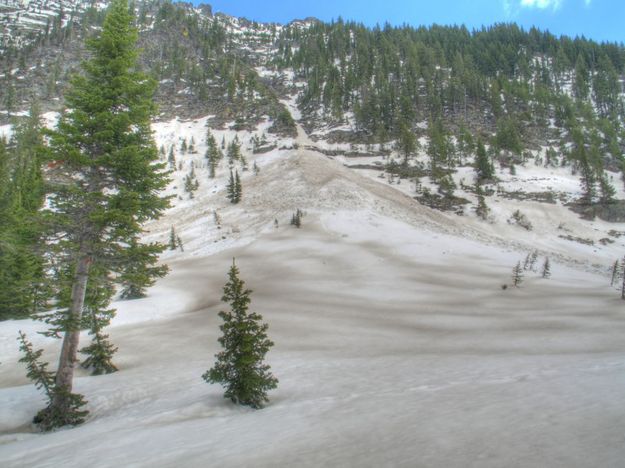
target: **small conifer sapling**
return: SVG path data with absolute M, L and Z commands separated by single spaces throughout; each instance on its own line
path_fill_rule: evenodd
M 86 316 L 91 320 L 90 329 L 90 333 L 92 336 L 92 341 L 90 345 L 81 349 L 80 352 L 88 356 L 81 364 L 84 369 L 90 369 L 93 375 L 110 374 L 118 370 L 112 361 L 113 356 L 118 349 L 108 340 L 109 336 L 103 332 L 103 328 L 109 324 L 114 314 L 114 310 L 99 311 L 86 307 Z
M 170 169 L 175 170 L 176 168 L 176 160 L 173 145 L 170 149 L 168 156 L 168 162 Z
M 523 270 L 528 270 L 530 266 L 531 258 L 531 254 L 528 253 L 524 261 L 523 266 Z
M 520 260 L 513 269 L 512 278 L 513 286 L 518 288 L 523 281 L 523 269 L 521 265 Z
M 532 253 L 529 260 L 529 268 L 531 271 L 535 271 L 535 267 L 538 257 L 538 251 L 534 250 Z
M 290 224 L 298 228 L 300 228 L 302 224 L 302 220 L 303 214 L 301 210 L 297 209 L 295 213 L 292 216 Z
M 170 235 L 168 245 L 169 250 L 175 250 L 178 246 L 177 242 L 178 238 L 176 234 L 174 226 L 172 226 L 170 231 Z
M 219 315 L 224 321 L 220 327 L 222 334 L 218 341 L 224 349 L 216 355 L 216 364 L 201 376 L 207 383 L 221 383 L 225 388 L 224 397 L 235 403 L 257 409 L 261 408 L 268 402 L 267 391 L 276 388 L 278 381 L 270 372 L 270 367 L 264 363 L 265 356 L 274 343 L 267 338 L 268 325 L 263 323 L 261 315 L 248 311 L 252 291 L 245 288 L 245 283 L 239 277 L 239 272 L 234 260 L 228 274 L 228 281 L 224 287 L 222 301 L 229 303 L 231 311 L 220 311 Z
M 541 273 L 542 278 L 547 279 L 551 277 L 551 271 L 550 262 L 548 257 L 546 257 L 542 268 L 542 275 Z
M 19 331 L 20 350 L 25 354 L 19 361 L 27 365 L 27 377 L 34 382 L 37 389 L 43 390 L 48 400 L 47 407 L 37 413 L 33 422 L 39 426 L 43 431 L 49 431 L 64 425 L 78 425 L 83 423 L 88 412 L 81 408 L 87 403 L 81 395 L 72 393 L 66 387 L 57 385 L 55 379 L 55 373 L 47 370 L 48 363 L 40 361 L 43 349 L 34 350 L 32 344 L 27 339 L 25 334 Z M 55 403 L 61 397 L 66 403 L 62 411 L 58 408 Z
M 199 186 L 199 182 L 196 177 L 194 167 L 192 167 L 190 173 L 185 176 L 184 183 L 184 190 L 189 194 L 189 198 L 192 199 L 194 198 L 194 192 L 198 190 Z
M 613 266 L 612 272 L 611 285 L 612 286 L 614 286 L 615 285 L 619 275 L 619 260 L 616 260 Z
M 490 210 L 486 204 L 483 191 L 479 183 L 476 183 L 476 188 L 475 186 L 476 193 L 478 200 L 478 204 L 475 210 L 478 217 L 483 220 L 486 220 L 488 216 Z

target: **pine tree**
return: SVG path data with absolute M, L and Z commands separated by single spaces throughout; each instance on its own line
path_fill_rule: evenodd
M 227 197 L 231 203 L 235 204 L 236 202 L 236 185 L 234 175 L 232 171 L 230 171 L 229 181 L 226 188 L 227 192 Z
M 124 247 L 141 232 L 140 223 L 158 217 L 168 205 L 168 200 L 157 195 L 167 185 L 167 176 L 162 166 L 154 163 L 157 158 L 157 151 L 151 136 L 150 120 L 156 110 L 152 100 L 156 83 L 137 70 L 136 31 L 126 0 L 112 0 L 100 35 L 87 42 L 92 57 L 83 64 L 84 75 L 75 76 L 66 95 L 66 105 L 72 111 L 63 114 L 55 131 L 49 134 L 52 158 L 63 162 L 60 168 L 65 182 L 55 189 L 47 216 L 53 226 L 61 226 L 56 250 L 74 263 L 71 267 L 71 299 L 67 308 L 61 308 L 55 318 L 48 318 L 51 324 L 61 324 L 64 338 L 55 379 L 55 393 L 52 402 L 38 420 L 43 421 L 54 420 L 54 426 L 77 423 L 79 397 L 71 393 L 90 269 L 95 263 L 107 272 L 120 273 Z
M 528 253 L 525 258 L 523 265 L 523 270 L 526 271 L 529 269 L 531 260 L 531 255 L 532 254 Z
M 223 155 L 217 144 L 215 139 L 209 129 L 207 132 L 207 149 L 204 157 L 208 160 L 209 168 L 209 178 L 215 178 L 216 168 Z
M 239 277 L 239 271 L 233 259 L 233 264 L 229 271 L 228 281 L 224 287 L 222 301 L 229 303 L 232 311 L 218 313 L 224 323 L 220 327 L 222 335 L 218 340 L 224 350 L 215 355 L 217 360 L 213 367 L 201 376 L 207 383 L 221 383 L 225 388 L 224 397 L 235 403 L 258 409 L 268 402 L 267 391 L 276 388 L 278 381 L 270 372 L 270 367 L 264 363 L 265 356 L 274 343 L 267 338 L 268 325 L 262 323 L 262 315 L 248 311 L 252 291 L 245 288 L 245 283 Z
M 584 55 L 579 53 L 577 60 L 575 68 L 574 91 L 575 97 L 579 99 L 586 99 L 588 95 L 589 91 L 589 78 L 587 65 L 584 59 Z
M 237 161 L 241 159 L 240 145 L 236 136 L 235 139 L 228 145 L 227 154 L 228 162 L 229 166 L 233 166 L 235 161 Z
M 43 348 L 35 351 L 32 344 L 27 339 L 25 334 L 20 329 L 19 333 L 20 349 L 25 355 L 18 361 L 26 364 L 27 368 L 27 377 L 33 381 L 37 389 L 39 390 L 43 389 L 47 396 L 49 397 L 54 384 L 55 379 L 54 372 L 46 370 L 49 364 L 46 362 L 41 362 L 40 359 L 43 352 Z
M 599 202 L 604 205 L 610 204 L 614 202 L 614 198 L 616 194 L 616 190 L 609 181 L 606 174 L 604 172 L 598 177 L 600 193 Z
M 429 144 L 427 150 L 430 160 L 431 177 L 436 181 L 443 177 L 446 172 L 442 170 L 442 166 L 447 166 L 451 167 L 452 163 L 452 157 L 451 142 L 441 120 L 438 120 L 429 124 Z
M 230 170 L 230 176 L 229 181 L 227 187 L 227 197 L 232 204 L 236 204 L 240 202 L 242 195 L 242 187 L 238 171 L 235 171 L 235 175 Z
M 172 226 L 170 231 L 170 235 L 168 245 L 169 250 L 175 250 L 178 246 L 177 241 L 177 237 L 174 226 Z
M 173 145 L 170 149 L 168 156 L 168 161 L 169 167 L 171 170 L 175 170 L 176 168 L 176 160 Z
M 217 160 L 211 156 L 210 156 L 208 160 L 209 170 L 209 178 L 214 179 L 216 176 L 216 174 Z
M 595 174 L 593 170 L 586 159 L 583 159 L 580 164 L 580 170 L 581 174 L 580 183 L 582 194 L 581 199 L 582 203 L 587 204 L 592 204 L 596 196 L 596 178 Z
M 217 146 L 215 138 L 210 130 L 210 129 L 211 128 L 207 127 L 206 137 L 206 141 L 207 149 L 209 149 L 214 146 Z
M 551 271 L 550 262 L 548 257 L 546 257 L 544 262 L 543 264 L 541 277 L 547 279 L 551 277 Z
M 508 118 L 502 118 L 497 121 L 497 132 L 494 141 L 494 143 L 498 149 L 509 152 L 516 155 L 521 155 L 523 148 L 522 140 L 519 131 L 519 124 L 515 119 L 507 117 Z
M 487 220 L 488 216 L 490 210 L 486 204 L 483 191 L 479 183 L 476 183 L 476 193 L 478 200 L 478 204 L 475 210 L 478 217 L 483 220 Z
M 571 158 L 575 160 L 579 168 L 581 177 L 580 180 L 580 184 L 582 193 L 581 198 L 581 202 L 588 205 L 592 204 L 596 195 L 596 175 L 590 161 L 589 153 L 586 147 L 586 143 L 584 135 L 580 128 L 574 128 L 571 133 L 572 133 L 573 146 L 571 150 Z
M 418 146 L 418 142 L 414 134 L 406 124 L 402 123 L 400 127 L 400 131 L 397 146 L 399 151 L 403 156 L 403 163 L 402 163 L 405 167 L 409 165 L 408 164 L 409 159 L 416 150 Z
M 242 186 L 240 178 L 238 171 L 235 171 L 235 189 L 234 191 L 235 195 L 235 199 L 234 203 L 238 203 L 241 201 L 242 197 Z
M 194 198 L 194 192 L 198 190 L 199 186 L 199 182 L 196 177 L 194 167 L 192 167 L 190 173 L 185 176 L 184 183 L 184 188 L 185 192 L 189 193 L 189 198 L 192 199 Z
M 42 430 L 48 431 L 64 425 L 75 425 L 83 423 L 88 412 L 81 408 L 87 403 L 81 395 L 71 393 L 66 387 L 58 387 L 55 378 L 55 373 L 47 370 L 48 363 L 39 361 L 44 350 L 40 349 L 35 351 L 32 344 L 26 338 L 26 334 L 19 332 L 20 349 L 25 355 L 19 360 L 27 365 L 27 377 L 32 380 L 37 389 L 44 391 L 48 401 L 46 408 L 38 412 L 33 421 L 40 426 Z M 66 401 L 64 411 L 55 404 L 59 400 Z
M 494 174 L 494 170 L 492 165 L 488 157 L 483 143 L 480 138 L 477 144 L 475 168 L 477 174 L 478 180 L 489 180 L 493 178 Z
M 295 213 L 292 216 L 290 224 L 298 228 L 300 228 L 302 224 L 302 220 L 303 214 L 301 210 L 297 209 Z
M 613 266 L 612 273 L 611 282 L 611 286 L 614 286 L 618 278 L 619 272 L 619 260 L 616 260 Z
M 219 230 L 220 228 L 221 230 L 221 224 L 222 222 L 221 217 L 217 211 L 215 209 L 213 212 L 213 217 L 215 224 Z
M 534 250 L 536 251 L 533 251 L 530 257 L 529 264 L 529 268 L 531 271 L 535 271 L 535 265 L 538 258 L 538 251 Z
M 446 198 L 453 198 L 454 194 L 454 190 L 456 189 L 456 185 L 451 175 L 447 175 L 439 178 L 438 181 L 438 192 Z
M 512 278 L 513 286 L 518 288 L 523 281 L 523 269 L 521 266 L 520 260 L 515 267 L 513 269 Z
M 0 320 L 10 318 L 24 318 L 36 311 L 46 307 L 50 294 L 50 287 L 46 272 L 44 253 L 42 247 L 42 231 L 39 211 L 44 201 L 44 186 L 41 166 L 45 151 L 38 107 L 35 103 L 31 108 L 29 117 L 16 122 L 14 135 L 9 148 L 1 141 L 0 146 L 0 235 L 0 285 Z

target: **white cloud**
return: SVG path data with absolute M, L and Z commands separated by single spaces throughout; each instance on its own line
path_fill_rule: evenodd
M 562 4 L 563 0 L 521 0 L 520 4 L 522 7 L 543 9 L 547 9 L 549 8 L 555 11 L 559 9 Z M 589 4 L 591 0 L 583 0 L 588 4 Z

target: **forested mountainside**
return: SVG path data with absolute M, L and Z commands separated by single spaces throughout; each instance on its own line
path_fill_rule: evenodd
M 475 31 L 460 27 L 368 27 L 341 20 L 328 25 L 312 19 L 287 25 L 261 24 L 220 14 L 212 16 L 211 7 L 158 1 L 136 3 L 137 20 L 141 33 L 141 63 L 159 83 L 157 98 L 163 120 L 175 115 L 186 118 L 212 114 L 215 126 L 234 119 L 239 128 L 252 128 L 263 115 L 274 119 L 277 131 L 293 135 L 294 127 L 279 99 L 295 91 L 308 130 L 321 130 L 330 141 L 398 145 L 408 158 L 417 148 L 420 136 L 426 138 L 431 161 L 429 168 L 412 168 L 411 175 L 428 174 L 445 184 L 445 176 L 467 155 L 475 153 L 479 139 L 505 167 L 521 163 L 546 146 L 546 164 L 572 164 L 600 194 L 588 189 L 588 202 L 598 196 L 604 201 L 611 197 L 609 187 L 602 183 L 605 168 L 621 172 L 624 146 L 624 95 L 625 49 L 622 45 L 596 42 L 582 38 L 557 37 L 536 29 L 525 31 L 513 24 L 501 24 Z M 29 2 L 31 16 L 15 14 L 6 17 L 2 44 L 0 101 L 6 115 L 26 108 L 33 98 L 58 111 L 69 76 L 84 57 L 83 41 L 101 25 L 105 3 Z M 28 19 L 38 12 L 39 30 Z
M 572 165 L 579 170 L 586 185 L 583 198 L 590 204 L 595 198 L 594 185 L 598 182 L 601 202 L 612 199 L 613 191 L 605 179 L 604 169 L 623 171 L 624 123 L 623 75 L 625 62 L 625 48 L 615 44 L 600 44 L 584 39 L 559 38 L 536 29 L 526 32 L 513 24 L 503 24 L 471 32 L 462 27 L 390 27 L 367 29 L 361 25 L 339 21 L 332 24 L 313 23 L 307 28 L 284 28 L 277 41 L 277 54 L 272 64 L 280 69 L 291 70 L 305 82 L 299 101 L 310 129 L 333 123 L 350 122 L 352 132 L 335 132 L 335 139 L 357 142 L 383 143 L 393 139 L 406 158 L 416 150 L 415 134 L 426 138 L 430 163 L 427 171 L 412 170 L 412 175 L 429 175 L 445 188 L 449 183 L 447 177 L 466 155 L 475 153 L 479 139 L 489 143 L 492 157 L 509 168 L 537 156 L 535 152 L 546 146 L 545 165 Z M 397 169 L 398 175 L 409 175 L 411 171 Z
M 274 92 L 263 84 L 252 67 L 252 60 L 246 60 L 245 50 L 253 49 L 255 59 L 267 55 L 277 27 L 255 24 L 225 16 L 212 16 L 210 6 L 195 8 L 188 4 L 165 2 L 147 2 L 136 4 L 137 25 L 140 31 L 141 65 L 159 84 L 156 98 L 163 119 L 175 115 L 185 118 L 212 113 L 216 119 L 216 124 L 232 118 L 242 127 L 256 122 L 265 115 L 277 120 L 282 109 Z M 3 84 L 0 94 L 4 115 L 27 107 L 31 100 L 38 99 L 46 110 L 59 110 L 62 106 L 62 97 L 71 76 L 85 57 L 84 40 L 99 31 L 105 12 L 106 3 L 50 3 L 37 6 L 41 9 L 57 7 L 53 16 L 48 17 L 39 29 L 21 28 L 24 16 L 13 15 L 13 21 L 2 38 L 1 77 Z

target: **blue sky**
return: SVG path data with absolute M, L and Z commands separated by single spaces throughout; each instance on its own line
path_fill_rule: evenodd
M 286 23 L 294 19 L 312 16 L 327 21 L 340 16 L 373 26 L 377 23 L 382 24 L 387 21 L 395 25 L 406 23 L 414 26 L 436 24 L 464 24 L 471 28 L 492 24 L 496 22 L 515 22 L 527 28 L 534 25 L 558 35 L 583 36 L 600 41 L 625 42 L 625 0 L 373 0 L 202 0 L 212 5 L 214 10 L 259 21 Z

